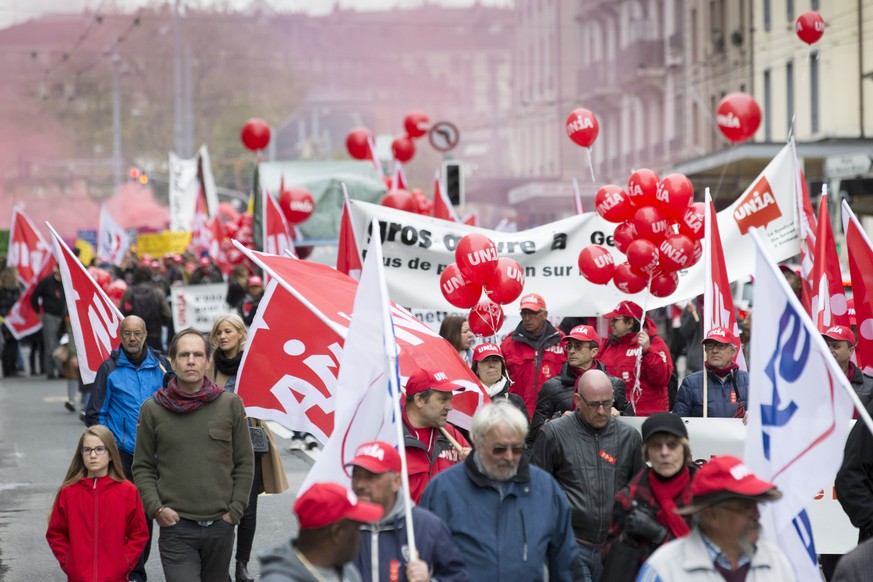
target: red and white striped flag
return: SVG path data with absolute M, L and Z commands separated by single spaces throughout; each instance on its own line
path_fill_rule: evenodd
M 848 311 L 847 300 L 842 282 L 842 276 L 829 214 L 827 202 L 827 194 L 823 192 L 820 203 L 818 221 L 818 231 L 816 235 L 816 251 L 814 257 L 813 270 L 811 319 L 817 326 L 819 330 L 823 331 L 834 325 L 851 326 L 851 321 Z

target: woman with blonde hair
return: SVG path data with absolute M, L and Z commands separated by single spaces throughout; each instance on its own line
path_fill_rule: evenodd
M 239 523 L 236 555 L 235 578 L 236 582 L 246 582 L 254 580 L 247 570 L 257 523 L 257 502 L 259 493 L 281 493 L 288 488 L 285 472 L 274 437 L 268 427 L 261 420 L 248 417 L 248 421 L 251 433 L 261 433 L 264 439 L 253 438 L 253 442 L 266 440 L 268 450 L 262 451 L 255 450 L 255 468 L 249 502 Z M 237 313 L 228 313 L 217 318 L 213 325 L 209 338 L 211 345 L 215 348 L 212 367 L 208 373 L 209 378 L 227 391 L 237 392 L 237 375 L 247 340 L 247 331 L 242 319 Z
M 70 581 L 102 580 L 112 582 L 127 580 L 149 540 L 149 535 L 139 494 L 133 483 L 125 479 L 116 442 L 110 430 L 102 425 L 93 425 L 85 430 L 79 440 L 67 473 L 55 497 L 47 531 L 46 538 L 62 569 Z

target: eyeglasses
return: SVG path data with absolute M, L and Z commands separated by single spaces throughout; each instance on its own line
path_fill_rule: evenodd
M 99 456 L 101 456 L 107 452 L 107 448 L 104 446 L 98 446 L 96 447 L 82 447 L 81 451 L 84 456 L 89 456 L 93 453 Z
M 704 344 L 704 349 L 707 351 L 720 350 L 718 351 L 725 350 L 729 350 L 735 347 L 731 344 L 727 343 L 722 343 L 714 341 L 711 341 Z
M 132 338 L 139 339 L 145 336 L 145 332 L 139 331 L 133 331 L 127 330 L 122 332 L 122 336 L 125 338 Z
M 757 502 L 750 500 L 738 500 L 735 502 L 726 502 L 718 504 L 717 507 L 728 511 L 737 514 L 748 516 L 758 513 L 758 506 Z
M 595 342 L 580 342 L 568 341 L 566 345 L 566 351 L 579 351 L 584 348 L 593 349 Z
M 522 455 L 526 448 L 527 447 L 523 444 L 519 445 L 496 445 L 492 446 L 491 451 L 493 455 L 500 456 L 505 455 L 508 450 L 512 451 L 513 456 L 517 456 Z
M 590 410 L 598 410 L 601 406 L 606 409 L 611 409 L 614 403 L 613 399 L 601 401 L 588 401 L 583 397 L 579 394 L 580 399 L 587 405 Z

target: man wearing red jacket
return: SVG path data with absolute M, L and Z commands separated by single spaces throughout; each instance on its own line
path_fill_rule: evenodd
M 625 381 L 627 388 L 627 399 L 633 402 L 637 416 L 648 416 L 657 412 L 669 412 L 667 385 L 674 367 L 669 350 L 665 343 L 657 334 L 657 327 L 651 319 L 644 316 L 643 308 L 631 301 L 622 301 L 615 310 L 602 316 L 610 320 L 611 335 L 601 348 L 596 359 L 605 365 L 607 373 Z M 634 392 L 638 379 L 640 385 L 636 396 Z M 636 375 L 639 360 L 639 376 Z M 644 321 L 644 327 L 640 324 Z
M 566 359 L 566 353 L 560 342 L 562 335 L 547 319 L 548 314 L 544 300 L 539 294 L 529 294 L 521 297 L 520 306 L 522 320 L 513 333 L 505 338 L 501 345 L 507 371 L 512 382 L 510 392 L 517 394 L 523 398 L 527 407 L 529 419 L 533 417 L 539 391 L 543 383 L 553 377 L 558 376 Z
M 448 412 L 452 410 L 453 391 L 463 389 L 458 385 L 450 382 L 445 372 L 431 369 L 419 369 L 410 376 L 406 384 L 406 403 L 403 415 L 406 454 L 410 496 L 417 504 L 431 478 L 443 470 L 463 461 L 471 450 L 469 443 L 453 426 L 447 423 Z M 448 435 L 458 444 L 457 448 L 447 437 Z

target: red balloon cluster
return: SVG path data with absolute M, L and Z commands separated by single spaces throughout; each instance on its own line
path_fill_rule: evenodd
M 311 193 L 304 188 L 298 187 L 290 187 L 281 189 L 278 201 L 281 210 L 290 225 L 296 225 L 306 221 L 313 213 L 315 209 L 314 199 Z
M 704 203 L 693 203 L 694 191 L 690 180 L 682 174 L 670 174 L 661 180 L 653 170 L 641 169 L 631 174 L 626 191 L 616 185 L 606 185 L 599 189 L 595 196 L 596 213 L 609 222 L 618 223 L 613 234 L 615 248 L 626 255 L 626 261 L 617 265 L 611 251 L 602 245 L 590 245 L 582 249 L 578 258 L 579 271 L 587 280 L 595 284 L 604 285 L 612 281 L 618 289 L 629 294 L 639 293 L 647 287 L 652 294 L 658 297 L 666 297 L 674 292 L 678 284 L 677 271 L 690 267 L 698 261 L 702 253 L 700 241 L 703 237 Z
M 814 11 L 809 11 L 800 15 L 797 20 L 795 28 L 798 38 L 809 45 L 816 43 L 823 35 L 825 26 L 824 21 L 820 14 Z
M 271 131 L 267 122 L 259 118 L 252 118 L 247 121 L 242 128 L 241 133 L 241 138 L 242 142 L 246 148 L 252 151 L 257 151 L 265 149 L 270 141 Z
M 446 267 L 440 276 L 440 288 L 443 295 L 450 304 L 461 309 L 473 308 L 468 317 L 470 328 L 478 335 L 493 335 L 502 325 L 504 314 L 501 306 L 513 302 L 522 294 L 524 283 L 524 271 L 515 260 L 505 257 L 499 257 L 495 244 L 485 235 L 474 233 L 465 236 L 459 241 L 455 251 L 455 262 Z M 482 298 L 483 289 L 487 297 Z
M 420 111 L 411 111 L 404 117 L 403 124 L 405 134 L 398 135 L 392 142 L 391 146 L 392 154 L 397 161 L 405 163 L 411 160 L 415 156 L 416 148 L 413 140 L 426 136 L 430 126 L 430 121 L 427 115 Z M 359 160 L 372 159 L 370 144 L 373 139 L 372 133 L 366 128 L 360 127 L 350 131 L 346 139 L 346 147 L 351 157 Z

